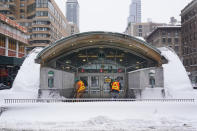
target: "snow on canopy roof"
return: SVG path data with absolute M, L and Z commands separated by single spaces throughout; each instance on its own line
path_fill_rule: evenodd
M 145 42 L 147 41 L 142 37 L 136 36 L 135 35 L 136 38 L 141 40 Z
M 163 26 L 157 26 L 157 28 L 181 28 L 181 25 L 165 25 Z

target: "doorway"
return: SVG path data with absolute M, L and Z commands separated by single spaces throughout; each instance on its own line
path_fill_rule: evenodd
M 108 72 L 107 74 L 95 73 L 91 74 L 87 73 L 82 73 L 77 76 L 84 82 L 84 83 L 86 87 L 86 92 L 85 90 L 84 98 L 109 98 L 111 97 L 110 88 L 110 82 L 113 80 L 118 79 L 121 85 L 120 96 L 119 94 L 120 98 L 121 98 L 125 96 L 125 88 L 126 90 L 125 81 L 125 74 L 123 73 L 109 74 Z

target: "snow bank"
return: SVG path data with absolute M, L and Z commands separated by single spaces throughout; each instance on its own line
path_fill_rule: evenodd
M 168 60 L 168 62 L 167 64 L 163 64 L 164 72 L 164 86 L 166 93 L 167 97 L 174 98 L 192 98 L 196 97 L 193 92 L 193 89 L 190 81 L 186 71 L 182 63 L 179 58 L 173 50 L 174 49 L 163 47 L 161 48 L 159 48 L 159 49 L 164 57 Z
M 15 79 L 11 90 L 14 91 L 34 91 L 38 89 L 39 88 L 40 78 L 40 64 L 36 64 L 35 61 L 34 61 L 37 55 L 42 49 L 43 48 L 35 48 L 35 49 L 31 51 L 29 55 L 27 56 L 18 73 Z
M 14 81 L 12 88 L 9 90 L 4 90 L 0 91 L 0 103 L 6 98 L 37 98 L 39 86 L 40 80 L 40 64 L 36 64 L 35 61 L 34 61 L 37 55 L 43 48 L 35 48 L 35 49 L 31 51 L 24 61 L 18 72 L 18 73 Z

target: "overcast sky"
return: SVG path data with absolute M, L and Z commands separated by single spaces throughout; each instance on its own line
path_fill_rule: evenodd
M 129 6 L 131 2 L 131 0 L 78 0 L 80 7 L 80 32 L 93 31 L 106 31 L 119 32 L 121 33 L 125 31 L 127 23 L 127 19 L 129 15 Z M 151 18 L 153 22 L 160 22 L 169 23 L 169 20 L 171 16 L 173 16 L 180 21 L 180 16 L 181 11 L 188 3 L 192 1 L 193 0 L 142 0 L 142 22 L 147 22 L 147 18 Z M 65 4 L 66 0 L 55 0 L 62 11 L 65 15 Z

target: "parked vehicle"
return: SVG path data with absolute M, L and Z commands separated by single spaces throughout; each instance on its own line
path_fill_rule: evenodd
M 9 89 L 12 87 L 5 85 L 2 83 L 0 83 L 0 90 Z

